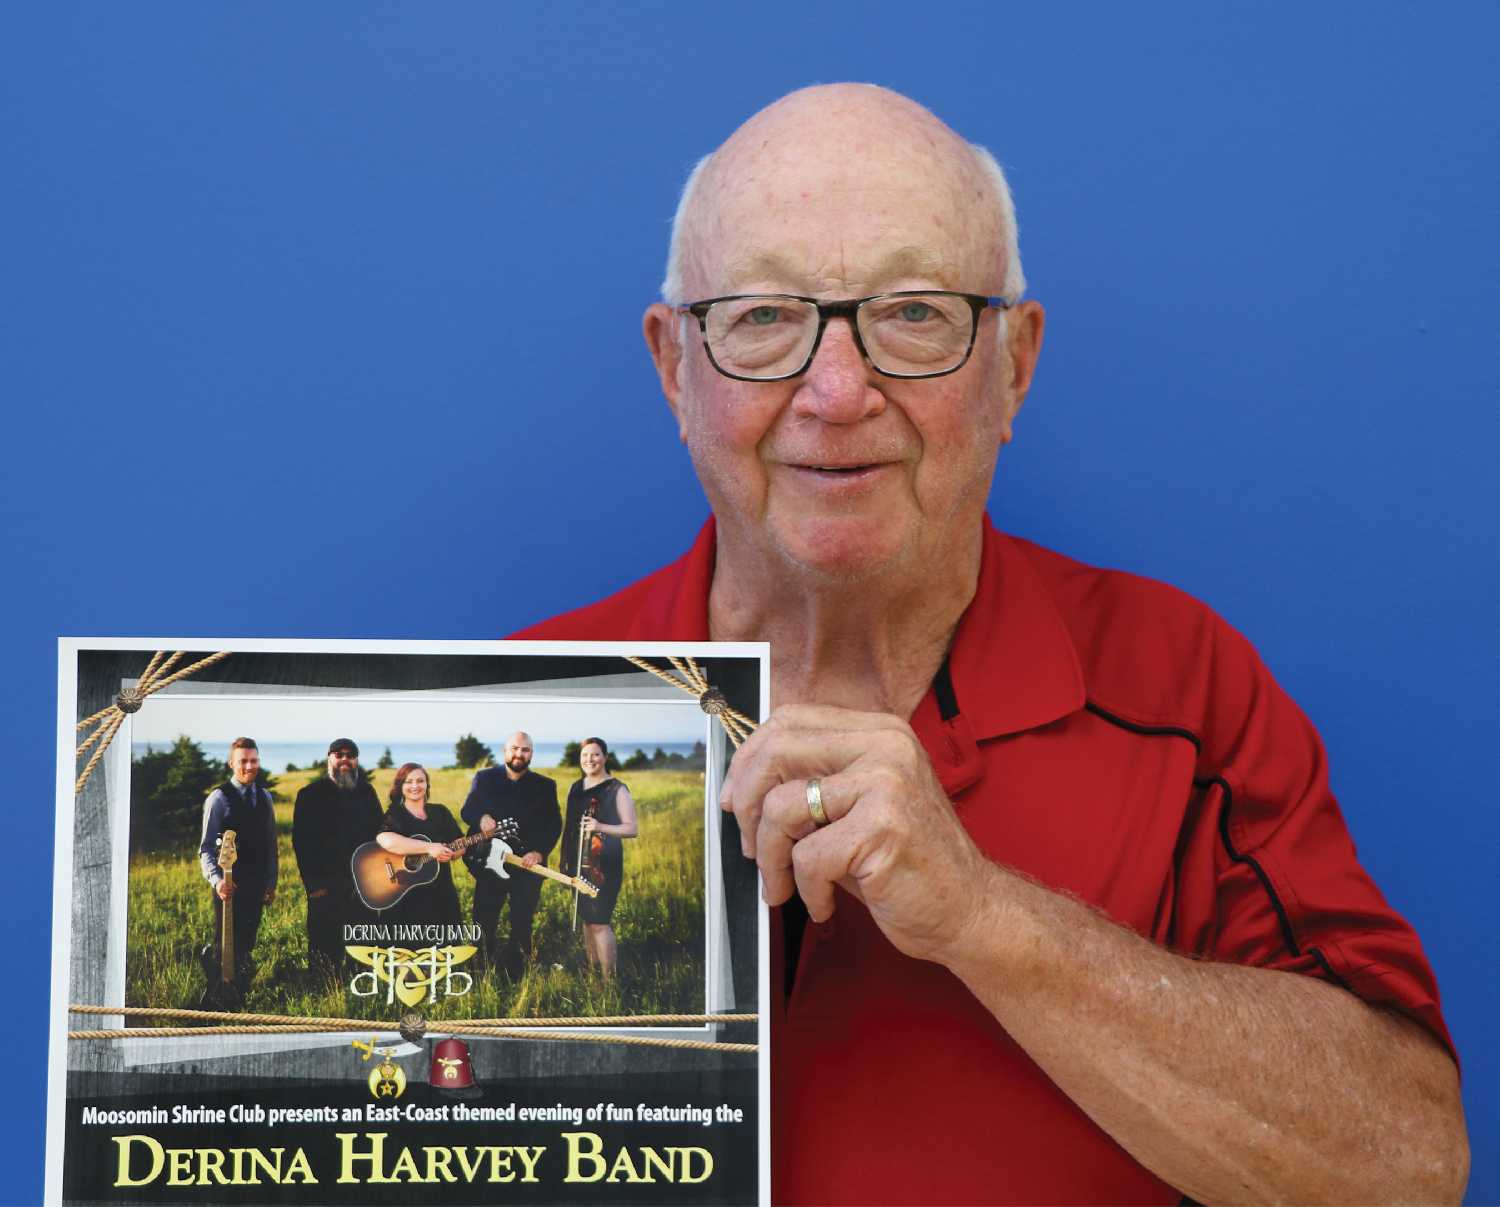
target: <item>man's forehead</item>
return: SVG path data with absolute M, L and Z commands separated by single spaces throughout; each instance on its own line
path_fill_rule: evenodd
M 998 205 L 989 180 L 972 149 L 932 115 L 913 102 L 878 89 L 844 86 L 795 94 L 754 116 L 715 153 L 705 173 L 692 232 L 692 257 L 710 290 L 756 281 L 810 279 L 867 283 L 874 289 L 897 277 L 920 277 L 946 287 L 998 289 L 999 281 L 974 281 L 976 274 L 992 275 L 1002 254 Z
M 822 258 L 815 249 L 799 250 L 794 239 L 787 239 L 777 248 L 739 248 L 725 258 L 719 269 L 725 288 L 732 290 L 759 283 L 774 284 L 780 287 L 817 288 L 817 278 L 831 276 L 846 280 L 851 276 L 851 265 L 843 257 L 837 266 L 818 263 Z M 963 268 L 933 248 L 906 244 L 877 252 L 858 268 L 860 276 L 873 290 L 903 279 L 916 279 L 945 288 L 960 288 L 964 277 Z

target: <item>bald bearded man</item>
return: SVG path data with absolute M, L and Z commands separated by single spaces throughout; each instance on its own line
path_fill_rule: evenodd
M 984 513 L 997 454 L 1010 439 L 1042 345 L 1044 313 L 1024 292 L 1013 207 L 999 167 L 915 102 L 873 86 L 841 85 L 797 91 L 754 116 L 693 172 L 678 210 L 663 301 L 646 311 L 644 337 L 714 515 L 687 556 L 608 600 L 525 631 L 521 637 L 770 641 L 773 715 L 737 754 L 722 793 L 775 911 L 775 941 L 790 949 L 773 1024 L 774 1195 L 778 1202 L 909 1202 L 1460 1199 L 1469 1158 L 1453 1053 L 1421 945 L 1360 868 L 1328 784 L 1319 738 L 1242 638 L 1206 608 L 1161 584 L 1080 564 L 994 530 Z

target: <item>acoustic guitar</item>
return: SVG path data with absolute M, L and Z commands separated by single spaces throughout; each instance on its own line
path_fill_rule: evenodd
M 382 911 L 392 907 L 414 888 L 431 883 L 439 874 L 439 863 L 428 854 L 399 855 L 388 851 L 373 840 L 356 848 L 351 857 L 351 870 L 357 893 L 369 910 Z M 512 818 L 501 819 L 494 831 L 487 833 L 478 832 L 445 844 L 451 851 L 460 852 L 496 838 L 507 846 L 517 838 L 517 826 Z M 593 886 L 540 864 L 527 868 L 519 857 L 507 852 L 504 856 L 504 863 L 595 895 Z M 411 835 L 418 841 L 432 841 L 423 834 Z
M 219 900 L 222 914 L 221 941 L 218 951 L 212 942 L 201 948 L 200 959 L 204 970 L 206 986 L 197 1008 L 206 1010 L 237 1011 L 242 1008 L 244 988 L 236 974 L 233 917 L 233 893 Z M 236 830 L 225 830 L 220 837 L 217 865 L 223 873 L 224 882 L 233 888 L 233 868 L 237 859 Z

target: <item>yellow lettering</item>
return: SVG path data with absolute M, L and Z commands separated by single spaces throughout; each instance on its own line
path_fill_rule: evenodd
M 647 1146 L 641 1150 L 645 1165 L 645 1175 L 641 1180 L 649 1182 L 655 1182 L 653 1172 L 659 1173 L 665 1181 L 675 1181 L 674 1168 L 670 1158 L 663 1158 L 655 1148 Z
M 159 1177 L 165 1160 L 165 1151 L 160 1143 L 146 1135 L 129 1135 L 112 1137 L 118 1148 L 117 1173 L 114 1186 L 136 1186 L 148 1184 Z M 130 1176 L 131 1146 L 137 1143 L 144 1145 L 150 1154 L 151 1167 L 144 1177 L 135 1178 Z
M 403 1173 L 409 1181 L 418 1182 L 423 1181 L 419 1174 L 415 1160 L 409 1148 L 403 1147 L 399 1156 L 391 1168 L 387 1181 L 399 1181 Z
M 585 1132 L 563 1132 L 562 1136 L 568 1147 L 568 1171 L 564 1181 L 568 1183 L 598 1181 L 606 1174 L 606 1162 L 598 1155 L 602 1149 L 602 1141 L 597 1134 Z M 592 1173 L 587 1175 L 581 1172 L 585 1161 Z
M 200 1150 L 199 1174 L 196 1180 L 198 1185 L 206 1185 L 211 1177 L 221 1185 L 230 1183 L 223 1172 L 224 1156 L 223 1151 L 216 1149 Z
M 489 1152 L 491 1160 L 491 1169 L 490 1182 L 508 1182 L 513 1181 L 515 1176 L 511 1168 L 511 1157 L 513 1149 L 496 1146 L 486 1146 L 478 1150 L 482 1153 Z
M 454 1149 L 466 1181 L 473 1182 L 481 1166 L 484 1154 L 488 1152 L 494 1153 L 499 1151 L 498 1147 L 494 1149 L 484 1147 L 473 1150 L 468 1145 Z M 509 1180 L 491 1176 L 491 1181 Z M 474 1155 L 471 1165 L 469 1154 L 472 1150 Z
M 247 1149 L 251 1167 L 247 1181 L 251 1184 L 260 1184 L 259 1172 L 265 1172 L 271 1182 L 281 1183 L 281 1160 L 284 1148 L 278 1147 L 271 1150 L 274 1155 L 274 1162 L 258 1149 Z
M 379 1183 L 390 1181 L 382 1172 L 383 1154 L 386 1133 L 364 1133 L 370 1144 L 370 1152 L 356 1152 L 354 1146 L 358 1138 L 356 1133 L 335 1133 L 341 1145 L 341 1171 L 337 1183 L 347 1183 L 364 1181 Z M 370 1167 L 368 1176 L 362 1180 L 353 1173 L 354 1161 L 368 1161 Z
M 625 1180 L 631 1182 L 639 1182 L 645 1180 L 637 1172 L 633 1163 L 630 1158 L 628 1149 L 622 1146 L 619 1150 L 613 1163 L 607 1180 L 612 1183 L 620 1180 L 623 1172 Z
M 299 1174 L 303 1183 L 316 1183 L 317 1179 L 312 1172 L 305 1151 L 299 1147 L 295 1151 L 293 1158 L 284 1178 L 285 1181 L 294 1181 Z
M 677 1181 L 686 1184 L 699 1183 L 707 1179 L 712 1173 L 714 1164 L 711 1152 L 701 1147 L 669 1147 L 668 1151 L 678 1154 L 680 1158 L 680 1170 Z M 694 1176 L 693 1171 L 693 1159 L 695 1155 L 702 1160 L 701 1172 Z
M 168 1176 L 167 1181 L 169 1185 L 193 1184 L 192 1165 L 193 1150 L 184 1148 L 167 1149 L 168 1159 Z
M 427 1155 L 427 1169 L 425 1181 L 434 1182 L 438 1180 L 439 1172 L 443 1181 L 452 1182 L 457 1180 L 450 1168 L 453 1150 L 446 1147 L 426 1147 L 425 1151 Z
M 539 1180 L 536 1174 L 536 1166 L 541 1156 L 545 1150 L 543 1146 L 526 1147 L 522 1146 L 510 1150 L 520 1157 L 524 1167 L 523 1182 L 534 1183 Z

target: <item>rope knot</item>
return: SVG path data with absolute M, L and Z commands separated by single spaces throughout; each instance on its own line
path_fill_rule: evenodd
M 416 1011 L 408 1011 L 403 1013 L 399 1021 L 399 1032 L 406 1041 L 413 1043 L 420 1043 L 424 1037 L 427 1029 L 427 1024 L 424 1016 Z
M 729 706 L 726 697 L 718 688 L 710 687 L 700 694 L 698 701 L 703 712 L 710 715 L 721 716 L 727 711 Z
M 115 703 L 121 712 L 127 714 L 132 714 L 139 711 L 143 704 L 145 696 L 138 688 L 124 688 L 115 696 Z

